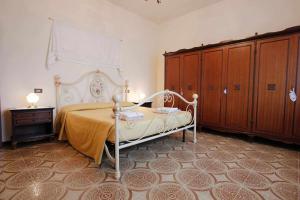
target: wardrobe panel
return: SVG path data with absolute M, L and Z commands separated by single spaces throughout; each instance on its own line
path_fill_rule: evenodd
M 300 143 L 300 35 L 298 35 L 296 36 L 297 50 L 297 64 L 296 62 L 297 68 L 297 75 L 296 92 L 297 98 L 295 110 L 294 125 L 294 137 L 298 139 Z
M 226 66 L 227 64 L 226 77 L 226 84 L 227 90 L 226 99 L 225 120 L 225 124 L 226 128 L 243 131 L 250 131 L 251 127 L 251 121 L 252 97 L 253 81 L 254 43 L 246 43 L 248 44 L 230 46 L 226 49 L 227 55 Z
M 196 52 L 195 53 L 187 54 L 182 55 L 182 59 L 181 76 L 181 87 L 182 93 L 185 98 L 190 101 L 194 101 L 192 97 L 194 93 L 198 94 L 198 85 L 199 75 L 200 61 L 199 54 L 200 53 Z
M 222 92 L 223 90 L 222 85 L 223 63 L 223 49 L 213 49 L 215 50 L 210 50 L 202 52 L 202 66 L 201 89 L 201 102 L 200 106 L 201 114 L 201 123 L 205 125 L 210 125 L 220 127 L 218 126 L 222 126 L 222 106 L 221 108 L 222 100 Z
M 174 56 L 170 57 L 166 57 L 165 64 L 165 89 L 168 89 L 175 92 L 180 93 L 180 56 Z M 172 107 L 172 106 L 176 107 L 180 106 L 179 105 L 179 100 L 176 96 L 174 99 L 174 104 L 173 106 L 173 102 L 165 102 L 165 106 Z
M 291 41 L 291 37 L 283 37 L 281 38 L 275 38 L 267 40 L 262 40 L 257 42 L 256 78 L 255 105 L 255 120 L 254 131 L 260 133 L 281 137 L 284 135 L 286 128 L 286 119 L 291 113 L 286 112 L 287 107 L 286 106 L 288 98 L 288 88 L 289 68 L 290 58 L 289 60 Z

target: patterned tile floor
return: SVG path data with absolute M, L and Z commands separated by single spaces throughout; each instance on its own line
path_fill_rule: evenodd
M 108 162 L 104 161 L 100 169 L 94 164 L 92 160 L 80 154 L 65 143 L 46 143 L 35 145 L 29 145 L 13 150 L 0 150 L 0 199 L 26 200 L 71 199 L 69 200 L 84 199 L 90 200 L 99 199 L 155 199 L 159 200 L 176 199 L 182 200 L 189 199 L 224 199 L 267 199 L 271 200 L 280 199 L 288 199 L 295 200 L 300 199 L 300 152 L 257 143 L 251 143 L 238 139 L 202 133 L 198 136 L 198 143 L 194 144 L 190 142 L 182 143 L 180 134 L 160 139 L 128 149 L 121 151 L 121 162 L 122 176 L 119 182 L 115 180 Z M 186 141 L 192 141 L 189 136 Z

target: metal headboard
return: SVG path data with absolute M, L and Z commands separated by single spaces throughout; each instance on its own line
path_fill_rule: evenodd
M 116 94 L 121 94 L 126 102 L 127 100 L 127 95 L 129 91 L 128 88 L 128 80 L 125 81 L 124 85 L 119 84 L 115 82 L 112 78 L 105 73 L 99 70 L 95 70 L 97 71 L 92 71 L 82 75 L 79 79 L 75 81 L 70 83 L 66 83 L 62 82 L 59 74 L 54 77 L 56 89 L 56 107 L 57 113 L 63 106 L 67 105 L 83 103 L 104 102 L 112 102 L 112 96 Z

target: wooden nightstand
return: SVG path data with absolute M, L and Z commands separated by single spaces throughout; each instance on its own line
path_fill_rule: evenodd
M 146 102 L 140 106 L 150 108 L 152 107 L 152 103 L 150 100 L 149 102 Z M 138 102 L 133 102 L 134 104 L 138 104 Z
M 53 127 L 53 107 L 39 107 L 37 108 L 26 108 L 10 109 L 12 116 L 12 147 L 16 149 L 17 143 L 22 142 L 33 141 L 42 139 L 47 138 L 54 138 Z

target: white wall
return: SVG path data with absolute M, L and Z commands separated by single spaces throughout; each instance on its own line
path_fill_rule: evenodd
M 299 10 L 300 6 L 300 0 L 224 0 L 215 4 L 193 12 L 165 23 L 161 24 L 160 49 L 160 52 L 157 69 L 157 89 L 162 89 L 164 86 L 164 57 L 161 55 L 165 52 L 175 51 L 182 48 L 190 48 L 201 45 L 202 43 L 206 44 L 219 42 L 224 40 L 239 39 L 254 35 L 255 32 L 262 33 L 281 30 L 291 26 L 300 25 L 300 14 Z
M 98 0 L 0 0 L 0 92 L 2 107 L 4 111 L 12 107 L 18 107 L 27 105 L 25 97 L 28 93 L 32 92 L 34 88 L 43 88 L 44 92 L 40 97 L 39 105 L 44 105 L 55 106 L 55 90 L 53 82 L 53 75 L 60 74 L 63 80 L 72 80 L 85 72 L 93 70 L 91 67 L 79 66 L 72 64 L 64 64 L 52 67 L 48 71 L 45 66 L 45 61 L 50 33 L 51 23 L 48 19 L 49 16 L 77 26 L 85 30 L 103 33 L 123 40 L 122 51 L 122 60 L 124 75 L 130 82 L 132 92 L 137 92 L 142 91 L 148 95 L 154 91 L 155 87 L 155 68 L 157 55 L 158 25 L 144 19 L 136 15 L 118 7 L 106 1 Z M 4 133 L 3 139 L 7 141 L 10 137 L 8 112 L 2 115 L 5 121 L 3 129 Z

